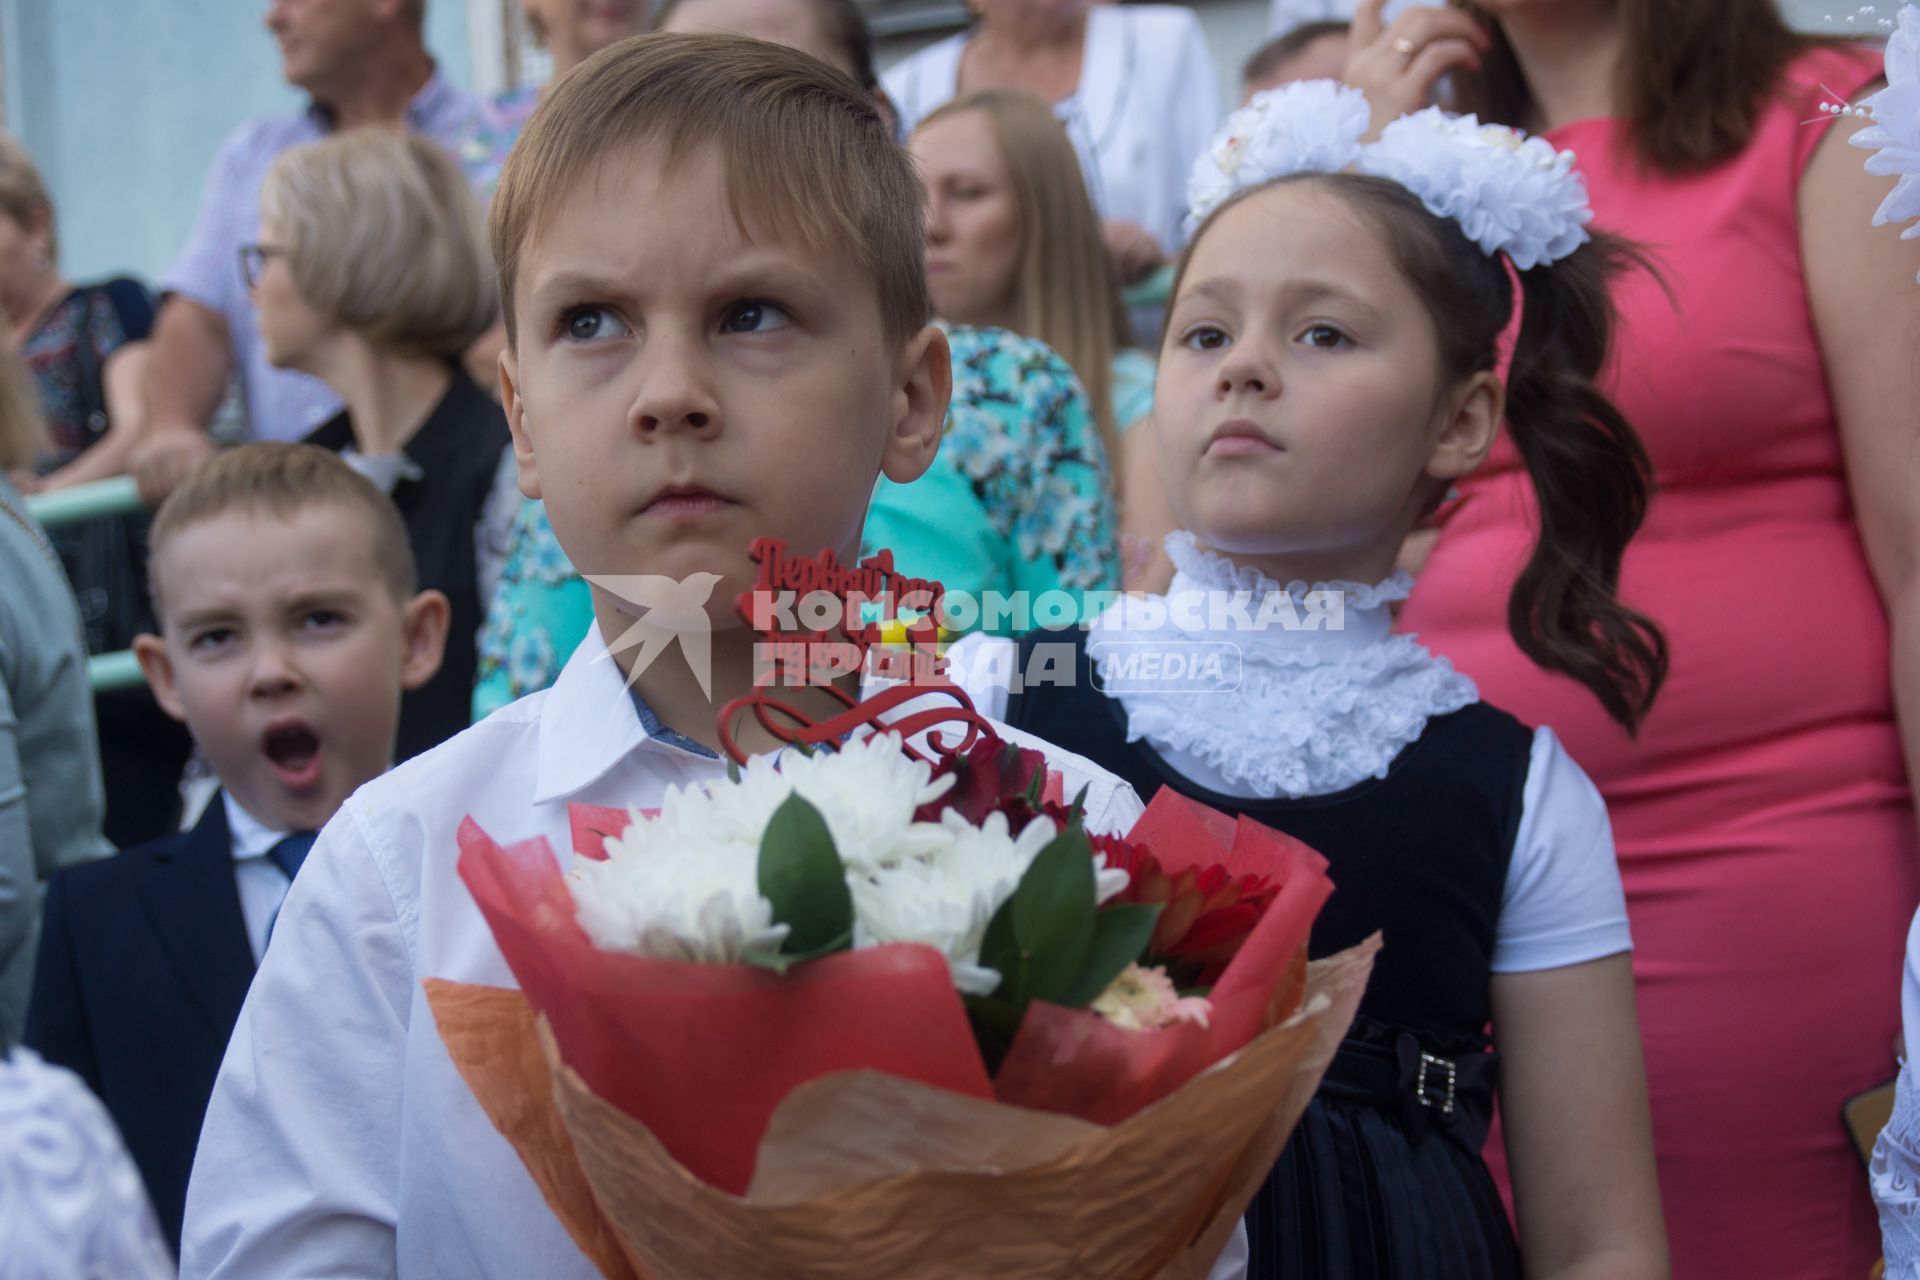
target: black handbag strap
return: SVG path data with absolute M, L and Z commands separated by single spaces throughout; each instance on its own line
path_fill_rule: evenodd
M 110 419 L 105 398 L 102 361 L 93 341 L 91 314 L 95 301 L 104 292 L 97 286 L 90 286 L 77 291 L 83 300 L 79 331 L 76 336 L 75 355 L 78 377 L 77 391 L 84 421 L 92 439 L 97 442 L 108 430 Z

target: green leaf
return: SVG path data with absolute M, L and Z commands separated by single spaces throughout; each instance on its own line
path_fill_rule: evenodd
M 739 762 L 729 757 L 727 761 L 727 775 L 730 783 L 737 784 L 741 781 L 742 772 Z
M 803 953 L 776 952 L 757 949 L 750 949 L 742 953 L 741 960 L 751 966 L 782 974 L 795 966 L 847 948 L 851 941 L 851 932 L 844 933 L 821 946 Z
M 1072 802 L 1069 814 L 1069 826 L 1073 828 L 1081 828 L 1084 822 L 1085 806 L 1086 799 L 1090 789 L 1090 783 L 1083 786 Z
M 758 888 L 772 905 L 774 921 L 790 928 L 781 952 L 788 955 L 811 956 L 853 930 L 853 906 L 845 870 L 820 811 L 796 792 L 788 797 L 773 814 L 762 837 L 758 859 Z
M 1086 963 L 1095 928 L 1096 885 L 1090 844 L 1082 831 L 1072 827 L 1045 846 L 1029 866 L 1011 900 L 1013 934 L 1022 962 L 1019 979 L 1010 994 L 1017 1004 L 1033 999 L 1058 1001 L 1075 980 Z
M 1145 950 L 1162 908 L 1160 904 L 1123 904 L 1108 907 L 1097 912 L 1093 937 L 1083 969 L 1057 1003 L 1072 1008 L 1084 1008 L 1097 998 L 1128 965 L 1139 960 Z
M 1018 974 L 1022 966 L 1019 948 L 1014 936 L 1012 916 L 1012 897 L 1008 898 L 994 914 L 983 937 L 980 959 L 981 966 L 998 972 L 1001 976 L 1001 984 L 995 994 L 1001 997 L 1008 997 L 1017 984 Z

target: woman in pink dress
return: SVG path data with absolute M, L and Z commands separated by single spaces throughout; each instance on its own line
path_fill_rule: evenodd
M 1862 95 L 1880 74 L 1876 54 L 1792 36 L 1767 0 L 1480 0 L 1493 25 L 1489 47 L 1454 49 L 1484 116 L 1544 133 L 1579 156 L 1599 226 L 1641 243 L 1665 277 L 1624 280 L 1611 394 L 1645 439 L 1659 490 L 1622 570 L 1622 597 L 1665 629 L 1671 673 L 1635 741 L 1577 683 L 1541 673 L 1507 638 L 1506 598 L 1531 539 L 1532 486 L 1509 445 L 1473 478 L 1445 522 L 1400 624 L 1473 677 L 1488 700 L 1555 729 L 1607 797 L 1627 894 L 1663 1197 L 1677 1277 L 1862 1278 L 1879 1252 L 1873 1206 L 1839 1116 L 1844 1099 L 1892 1077 L 1903 937 L 1920 895 L 1920 846 L 1904 757 L 1920 762 L 1920 288 L 1920 251 L 1869 221 L 1890 183 L 1864 175 L 1861 153 L 1844 145 L 1859 120 L 1832 121 L 1819 104 Z M 1363 12 L 1356 63 L 1379 116 L 1418 105 L 1422 18 L 1383 29 Z

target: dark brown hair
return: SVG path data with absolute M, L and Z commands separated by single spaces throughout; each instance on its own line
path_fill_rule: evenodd
M 585 60 L 549 89 L 512 148 L 491 204 L 488 227 L 509 341 L 516 340 L 514 293 L 523 249 L 583 179 L 625 148 L 641 144 L 658 147 L 669 170 L 702 149 L 712 148 L 725 170 L 728 211 L 744 228 L 772 239 L 793 237 L 813 251 L 845 252 L 869 271 L 889 339 L 901 344 L 926 324 L 931 313 L 924 268 L 924 192 L 904 150 L 896 143 L 873 98 L 836 69 L 813 56 L 772 43 L 735 35 L 660 33 L 625 38 Z
M 1249 85 L 1266 79 L 1281 65 L 1320 39 L 1335 35 L 1347 35 L 1350 31 L 1350 23 L 1338 20 L 1321 20 L 1303 23 L 1261 45 L 1246 59 L 1241 72 L 1242 85 Z
M 1634 732 L 1667 674 L 1666 642 L 1656 624 L 1617 599 L 1623 553 L 1645 517 L 1652 485 L 1650 460 L 1628 421 L 1594 383 L 1606 360 L 1616 317 L 1608 282 L 1624 269 L 1645 264 L 1625 242 L 1601 232 L 1565 259 L 1517 273 L 1521 295 L 1516 299 L 1507 258 L 1483 253 L 1452 220 L 1431 214 L 1416 195 L 1394 181 L 1362 174 L 1295 174 L 1241 193 L 1215 211 L 1194 236 L 1176 274 L 1175 297 L 1193 249 L 1221 213 L 1254 194 L 1283 184 L 1310 183 L 1344 202 L 1377 230 L 1434 322 L 1442 378 L 1448 385 L 1495 368 L 1499 343 L 1519 302 L 1521 323 L 1506 381 L 1506 427 L 1528 473 L 1538 501 L 1539 537 L 1508 598 L 1508 627 L 1518 647 L 1540 667 L 1569 675 L 1592 691 L 1612 718 Z
M 1775 0 L 1619 0 L 1625 43 L 1614 90 L 1619 114 L 1628 124 L 1624 140 L 1642 166 L 1672 175 L 1707 170 L 1739 153 L 1750 142 L 1759 116 L 1789 62 L 1820 41 L 1794 32 L 1779 15 Z M 1492 46 L 1483 56 L 1480 74 L 1457 74 L 1453 106 L 1494 122 L 1529 128 L 1534 102 L 1510 42 L 1497 22 L 1469 0 L 1451 0 L 1481 19 L 1493 36 Z

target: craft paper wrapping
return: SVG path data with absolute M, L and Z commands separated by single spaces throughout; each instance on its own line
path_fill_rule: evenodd
M 1297 1122 L 1358 1007 L 1377 943 L 1311 965 L 1303 1011 L 1152 1106 L 1112 1127 L 1008 1106 L 873 1072 L 844 1072 L 798 1087 L 772 1115 L 748 1194 L 733 1196 L 690 1174 L 649 1130 L 598 1096 L 568 1067 L 522 992 L 428 981 L 427 994 L 448 1051 L 489 1116 L 514 1146 L 553 1209 L 602 1274 L 616 1280 L 980 1280 L 1204 1280 Z

